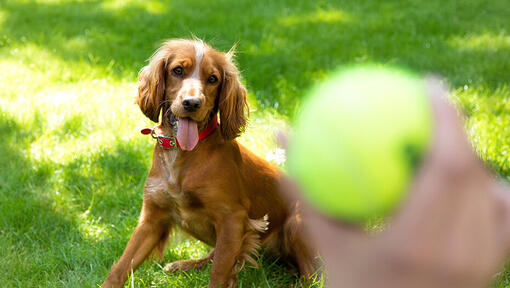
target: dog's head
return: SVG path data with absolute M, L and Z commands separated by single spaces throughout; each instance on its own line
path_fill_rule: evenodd
M 154 54 L 150 59 L 148 65 L 142 68 L 139 74 L 138 93 L 137 103 L 144 114 L 154 122 L 158 122 L 162 110 L 162 122 L 174 129 L 182 149 L 187 150 L 192 150 L 198 142 L 198 131 L 205 128 L 209 122 L 219 110 L 220 116 L 220 130 L 224 139 L 229 140 L 236 138 L 243 130 L 246 124 L 245 111 L 248 107 L 246 99 L 246 91 L 239 79 L 239 71 L 232 62 L 233 52 L 221 53 L 199 40 L 189 40 L 178 39 L 166 41 Z

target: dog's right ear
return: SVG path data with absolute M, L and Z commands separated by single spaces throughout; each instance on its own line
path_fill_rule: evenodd
M 158 122 L 162 103 L 164 99 L 166 74 L 166 68 L 169 55 L 170 54 L 167 48 L 163 46 L 155 52 L 153 56 L 151 57 L 148 65 L 142 68 L 139 73 L 138 88 L 138 95 L 136 102 L 139 106 L 142 112 L 150 119 L 154 122 Z

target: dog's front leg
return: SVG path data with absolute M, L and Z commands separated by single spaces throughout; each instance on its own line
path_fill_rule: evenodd
M 170 230 L 171 224 L 168 212 L 161 209 L 154 205 L 147 205 L 144 203 L 139 223 L 132 235 L 120 259 L 112 268 L 107 278 L 101 286 L 103 288 L 113 288 L 122 287 L 132 271 L 136 270 L 149 254 L 159 245 L 164 246 Z
M 244 231 L 245 229 L 244 224 L 247 218 L 247 215 L 245 211 L 239 211 L 224 216 L 219 219 L 216 229 L 217 237 L 214 256 L 210 276 L 209 288 L 228 287 L 233 287 L 236 283 L 236 277 L 235 272 L 233 269 L 238 257 L 241 253 Z

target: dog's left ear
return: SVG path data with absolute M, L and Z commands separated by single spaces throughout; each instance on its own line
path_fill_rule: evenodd
M 232 61 L 233 53 L 231 49 L 226 55 L 227 60 L 223 72 L 223 80 L 221 86 L 219 102 L 218 106 L 220 115 L 220 130 L 224 139 L 231 140 L 239 136 L 244 130 L 246 123 L 245 109 L 249 109 L 246 96 L 246 90 L 240 81 L 239 76 L 239 71 Z

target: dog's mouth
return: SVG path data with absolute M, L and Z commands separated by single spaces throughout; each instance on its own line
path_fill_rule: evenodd
M 178 122 L 179 118 L 174 114 L 170 112 L 168 117 L 168 121 L 170 125 L 170 126 L 175 134 L 177 134 L 178 128 Z
M 177 140 L 181 149 L 184 150 L 189 151 L 193 150 L 198 143 L 199 137 L 198 130 L 198 126 L 197 122 L 188 117 L 184 118 L 180 118 L 171 113 L 169 119 L 170 125 L 176 134 Z

